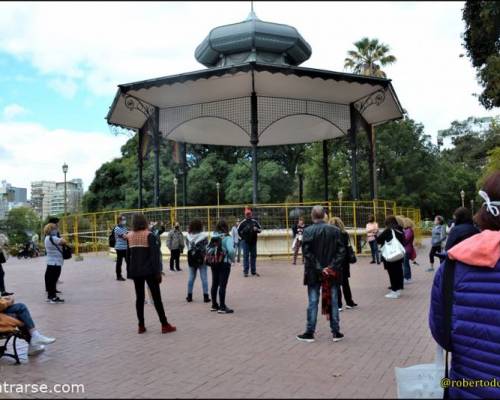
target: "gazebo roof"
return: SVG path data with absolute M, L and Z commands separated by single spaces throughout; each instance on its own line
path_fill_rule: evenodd
M 126 99 L 132 99 L 144 106 L 158 108 L 162 114 L 163 125 L 160 130 L 169 139 L 182 142 L 238 146 L 249 146 L 248 125 L 250 117 L 243 114 L 246 109 L 245 99 L 249 99 L 252 91 L 252 74 L 256 94 L 262 107 L 259 113 L 260 146 L 312 142 L 345 135 L 350 126 L 349 115 L 350 105 L 355 106 L 367 123 L 375 125 L 402 118 L 403 110 L 389 79 L 293 66 L 282 66 L 253 62 L 226 67 L 219 67 L 120 85 L 106 118 L 109 124 L 132 129 L 142 129 L 147 119 L 146 114 L 128 104 Z M 293 114 L 302 118 L 275 119 L 278 123 L 272 126 L 265 126 L 265 113 L 280 113 L 284 107 L 290 115 L 289 109 L 294 109 Z M 231 121 L 214 108 L 225 110 L 236 118 Z M 182 124 L 172 126 L 173 120 L 179 120 L 178 114 L 183 114 Z M 313 108 L 320 111 L 313 113 L 307 111 Z M 191 117 L 184 115 L 191 112 Z

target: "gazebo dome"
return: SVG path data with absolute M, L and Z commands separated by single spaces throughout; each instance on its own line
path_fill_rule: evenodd
M 209 34 L 195 50 L 195 57 L 199 62 L 207 67 L 222 67 L 254 61 L 271 64 L 297 66 L 310 58 L 312 52 L 311 47 L 293 26 L 262 21 L 252 11 L 244 22 L 217 27 L 211 30 Z

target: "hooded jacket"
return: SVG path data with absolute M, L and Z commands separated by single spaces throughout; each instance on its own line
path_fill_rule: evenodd
M 456 261 L 454 281 L 454 291 L 451 324 L 451 346 L 452 352 L 450 379 L 455 380 L 467 379 L 478 380 L 490 380 L 495 378 L 500 382 L 500 232 L 486 230 L 459 243 L 448 251 L 449 258 Z M 443 265 L 436 272 L 432 289 L 429 319 L 430 330 L 437 343 L 444 347 L 446 335 L 443 328 L 444 302 L 442 291 L 443 279 Z M 450 388 L 450 398 L 500 398 L 500 387 L 478 387 L 476 388 Z

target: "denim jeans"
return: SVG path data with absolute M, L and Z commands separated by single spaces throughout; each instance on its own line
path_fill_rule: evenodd
M 411 271 L 409 256 L 406 253 L 405 255 L 403 264 L 404 270 L 404 279 L 411 279 L 412 276 Z
M 236 257 L 237 262 L 240 263 L 241 253 L 241 246 L 242 242 L 240 239 L 240 241 L 234 244 L 235 251 Z
M 244 274 L 248 274 L 250 268 L 252 274 L 256 274 L 256 265 L 257 247 L 257 243 L 248 243 L 244 240 L 242 241 L 243 255 L 243 262 Z
M 28 330 L 34 329 L 35 325 L 32 319 L 29 311 L 26 305 L 22 303 L 16 303 L 6 308 L 3 312 L 19 320 L 24 323 L 24 327 Z
M 375 240 L 371 241 L 369 241 L 370 249 L 371 249 L 372 261 L 375 262 L 380 263 L 380 256 L 378 248 L 377 241 Z
M 207 266 L 205 265 L 196 268 L 189 266 L 188 290 L 188 294 L 193 294 L 193 288 L 195 280 L 196 280 L 197 272 L 199 269 L 201 281 L 202 282 L 203 294 L 208 294 L 208 287 Z
M 321 285 L 322 284 L 318 283 L 313 285 L 308 285 L 308 295 L 309 303 L 307 311 L 307 319 L 306 332 L 310 333 L 314 333 L 315 331 L 317 320 L 318 307 L 320 299 L 320 293 Z M 338 289 L 338 285 L 333 284 L 331 289 L 332 305 L 330 320 L 330 326 L 332 334 L 339 331 Z

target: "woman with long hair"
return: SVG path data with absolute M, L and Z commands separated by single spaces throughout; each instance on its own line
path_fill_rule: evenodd
M 221 248 L 224 255 L 222 262 L 211 267 L 212 271 L 212 286 L 211 290 L 212 302 L 212 306 L 211 311 L 216 311 L 221 314 L 227 314 L 235 312 L 226 305 L 226 290 L 231 269 L 231 263 L 234 262 L 234 246 L 232 238 L 229 234 L 229 228 L 227 224 L 224 220 L 220 220 L 216 227 L 216 231 L 212 234 L 211 243 L 219 239 L 221 243 Z M 217 303 L 217 294 L 219 299 L 219 303 Z
M 188 225 L 188 233 L 186 237 L 187 258 L 188 258 L 189 273 L 187 293 L 187 302 L 192 302 L 193 287 L 198 271 L 199 271 L 202 284 L 203 294 L 205 303 L 210 302 L 208 287 L 207 267 L 204 262 L 204 259 L 208 242 L 208 238 L 207 234 L 203 232 L 203 227 L 202 223 L 199 219 L 195 219 Z
M 148 222 L 145 216 L 141 213 L 133 214 L 132 221 L 132 231 L 129 231 L 124 237 L 127 242 L 127 277 L 134 281 L 136 297 L 136 309 L 138 320 L 138 333 L 141 334 L 146 331 L 144 316 L 145 290 L 145 284 L 146 282 L 151 292 L 155 308 L 158 314 L 162 328 L 162 333 L 167 333 L 176 331 L 176 327 L 168 323 L 165 313 L 161 297 L 160 284 L 162 280 L 161 254 L 155 234 L 148 229 Z
M 342 274 L 341 289 L 339 286 L 338 295 L 338 305 L 339 311 L 342 310 L 342 292 L 343 292 L 346 305 L 347 310 L 348 309 L 358 306 L 354 301 L 353 302 L 351 289 L 349 284 L 350 272 L 350 265 L 349 254 L 350 240 L 349 235 L 345 228 L 343 221 L 337 217 L 332 217 L 329 221 L 329 225 L 334 225 L 338 227 L 341 233 L 341 240 L 345 248 L 345 252 L 346 256 L 342 265 Z
M 400 260 L 389 262 L 382 257 L 384 267 L 387 271 L 389 276 L 391 287 L 390 285 L 391 292 L 385 295 L 386 298 L 394 299 L 398 299 L 404 286 L 403 265 L 403 256 Z M 403 229 L 399 224 L 395 216 L 389 215 L 385 221 L 385 229 L 377 239 L 377 243 L 382 246 L 393 239 L 393 232 L 396 239 L 404 246 L 404 236 Z

